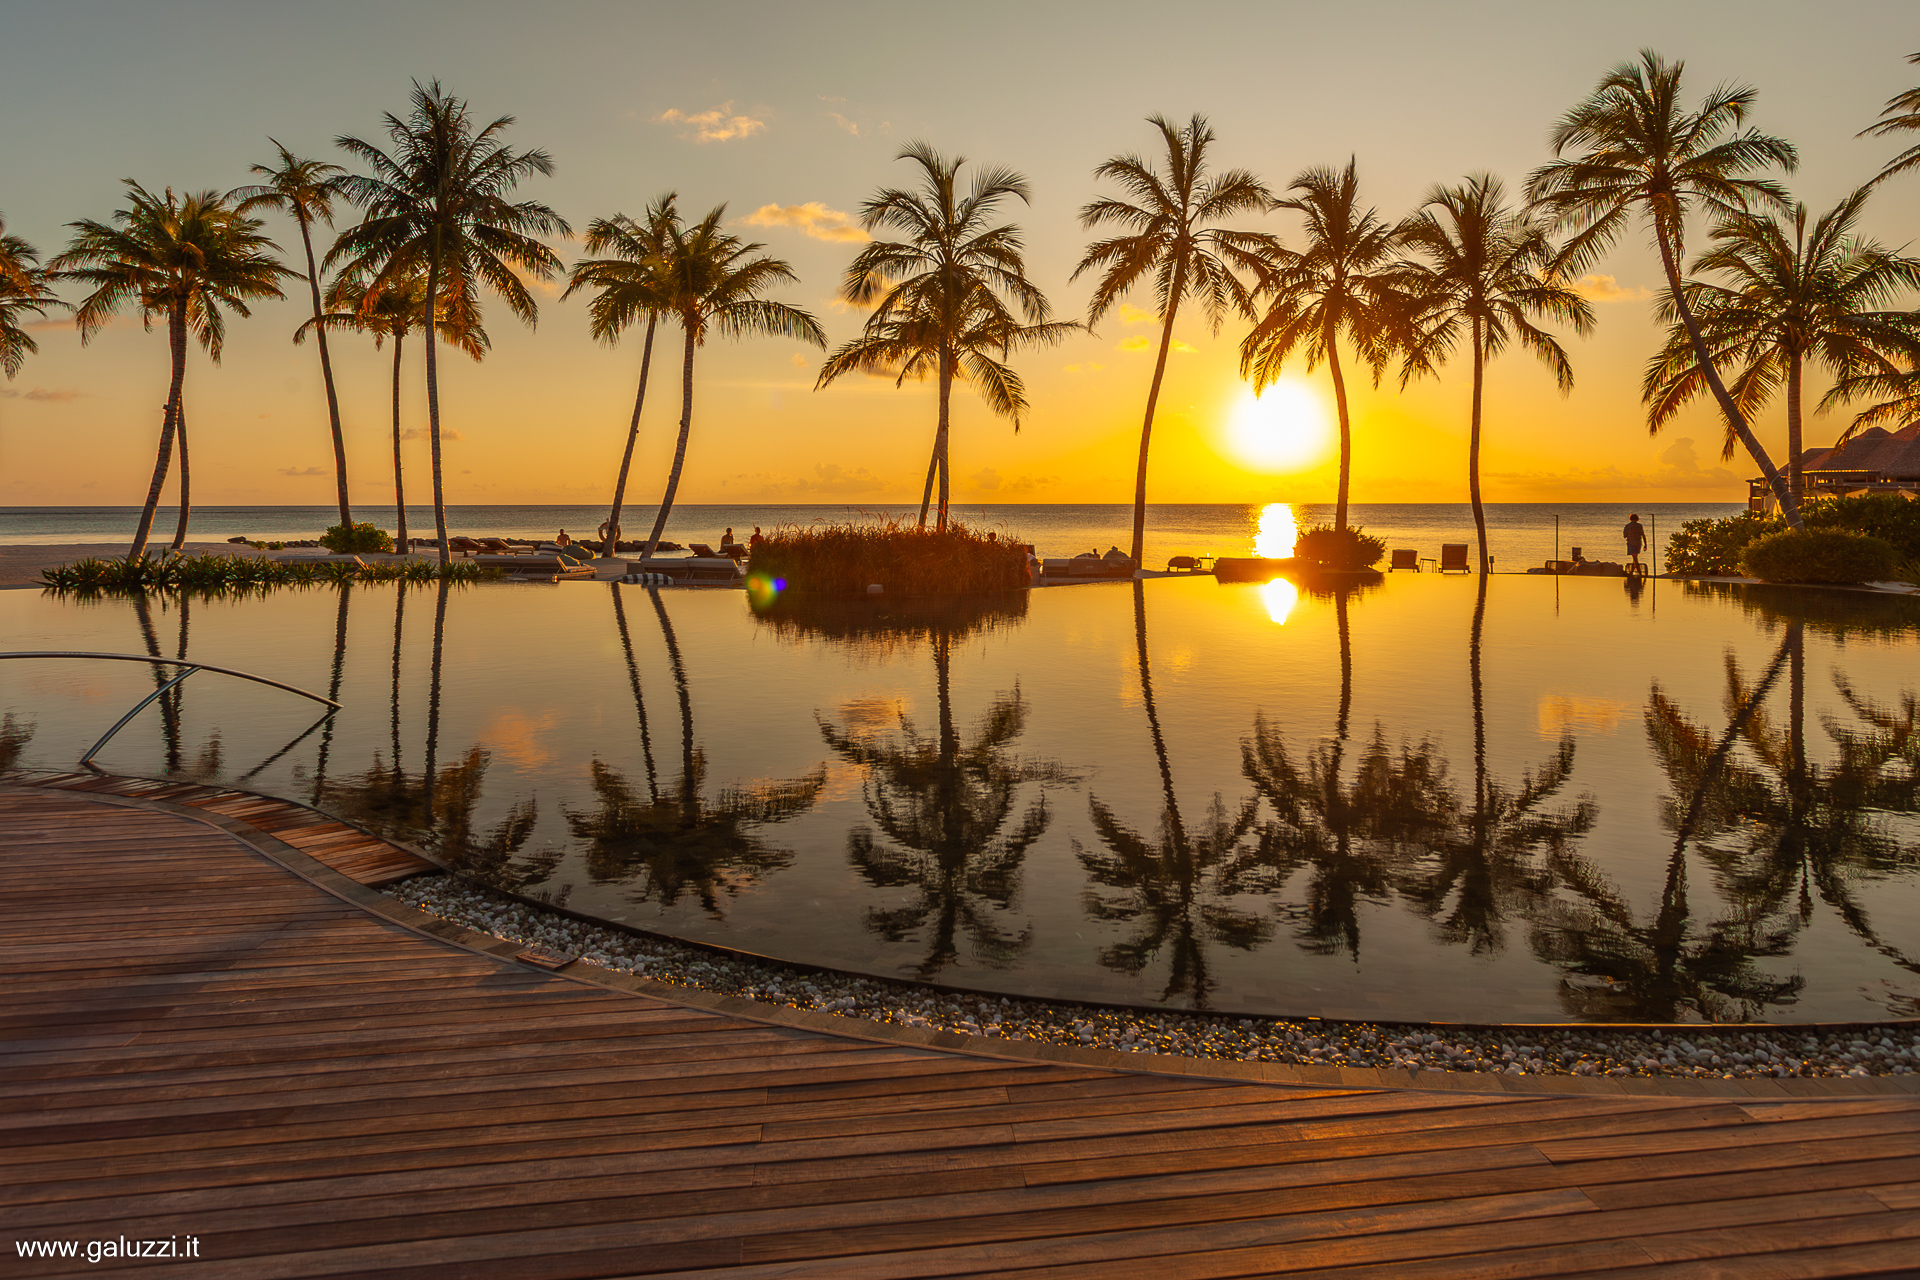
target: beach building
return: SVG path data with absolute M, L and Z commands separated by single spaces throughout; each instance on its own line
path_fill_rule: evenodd
M 1887 493 L 1897 493 L 1910 499 L 1920 497 L 1920 420 L 1893 432 L 1876 426 L 1861 432 L 1845 444 L 1804 451 L 1800 462 L 1808 499 Z M 1764 515 L 1773 514 L 1778 506 L 1764 478 L 1750 479 L 1749 512 Z

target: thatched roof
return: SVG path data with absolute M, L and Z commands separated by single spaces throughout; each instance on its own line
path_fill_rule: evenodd
M 1806 472 L 1831 472 L 1872 473 L 1898 479 L 1920 479 L 1920 421 L 1893 432 L 1875 426 L 1861 432 L 1842 447 L 1807 450 L 1801 460 L 1801 469 Z

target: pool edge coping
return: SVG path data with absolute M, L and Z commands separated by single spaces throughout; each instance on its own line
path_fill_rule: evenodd
M 1758 1101 L 1812 1101 L 1870 1096 L 1920 1096 L 1920 1075 L 1725 1079 L 1500 1074 L 1254 1062 L 1129 1052 L 922 1029 L 779 1005 L 668 983 L 575 960 L 554 970 L 515 960 L 527 947 L 422 911 L 354 880 L 247 822 L 213 812 L 167 801 L 33 785 L 17 776 L 0 779 L 0 794 L 59 794 L 116 807 L 157 811 L 212 827 L 328 894 L 410 932 L 525 969 L 604 990 L 617 991 L 754 1022 L 902 1048 L 915 1048 L 1008 1062 L 1036 1062 L 1145 1075 L 1228 1080 L 1276 1086 L 1442 1092 L 1503 1096 L 1630 1096 L 1684 1100 L 1718 1097 Z

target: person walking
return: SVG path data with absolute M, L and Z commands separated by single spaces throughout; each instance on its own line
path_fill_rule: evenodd
M 1638 513 L 1632 513 L 1623 529 L 1631 567 L 1641 568 L 1639 559 L 1646 542 L 1646 529 L 1640 523 Z

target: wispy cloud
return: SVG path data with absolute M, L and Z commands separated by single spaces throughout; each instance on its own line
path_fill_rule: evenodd
M 790 362 L 795 369 L 808 369 L 813 365 L 810 357 L 803 353 L 795 352 L 790 357 Z
M 1118 316 L 1124 325 L 1147 324 L 1158 324 L 1161 318 L 1155 313 L 1123 301 L 1118 308 Z
M 656 118 L 658 122 L 688 126 L 681 136 L 697 143 L 719 142 L 752 136 L 765 131 L 767 126 L 765 121 L 745 115 L 733 113 L 733 102 L 729 100 L 716 107 L 703 112 L 689 114 L 676 108 L 669 108 Z
M 1652 296 L 1650 290 L 1639 286 L 1623 286 L 1618 283 L 1615 276 L 1608 274 L 1587 274 L 1574 281 L 1571 288 L 1589 301 L 1603 303 L 1646 300 Z
M 842 130 L 855 137 L 859 136 L 860 130 L 858 123 L 835 111 L 829 111 L 824 113 Z
M 773 497 L 809 495 L 842 498 L 878 498 L 887 494 L 888 486 L 883 479 L 864 466 L 851 470 L 837 463 L 816 463 L 811 476 L 803 476 L 786 473 L 776 475 L 765 473 L 754 475 L 744 473 L 735 477 Z
M 424 427 L 409 428 L 401 434 L 402 441 L 430 439 L 431 435 L 430 428 Z M 441 437 L 443 441 L 459 441 L 465 438 L 460 431 L 442 428 Z
M 1632 494 L 1655 490 L 1732 490 L 1744 485 L 1743 479 L 1725 466 L 1702 467 L 1693 438 L 1681 437 L 1658 455 L 1659 467 L 1651 472 L 1627 472 L 1616 466 L 1558 472 L 1489 472 L 1486 478 L 1515 489 L 1563 494 L 1571 492 Z
M 742 220 L 746 225 L 764 227 L 785 227 L 798 229 L 811 238 L 834 242 L 864 243 L 872 238 L 854 223 L 851 214 L 829 208 L 818 200 L 806 203 L 789 205 L 766 204 Z
M 1120 341 L 1115 349 L 1124 352 L 1143 352 L 1153 349 L 1156 345 L 1147 335 L 1135 335 Z M 1173 352 L 1185 353 L 1195 352 L 1196 348 L 1182 340 L 1174 339 L 1169 346 Z
M 995 468 L 987 467 L 967 477 L 965 482 L 973 491 L 991 494 L 998 499 L 1008 499 L 1028 496 L 1051 487 L 1058 482 L 1059 477 L 1055 475 L 1037 475 L 1003 476 Z
M 63 403 L 79 398 L 83 393 L 75 389 L 62 388 L 50 389 L 36 386 L 24 392 L 13 389 L 0 389 L 0 398 L 21 399 L 29 401 Z
M 315 477 L 328 474 L 324 469 L 318 466 L 309 466 L 304 468 L 290 467 L 277 468 L 278 473 L 285 476 L 296 477 Z

